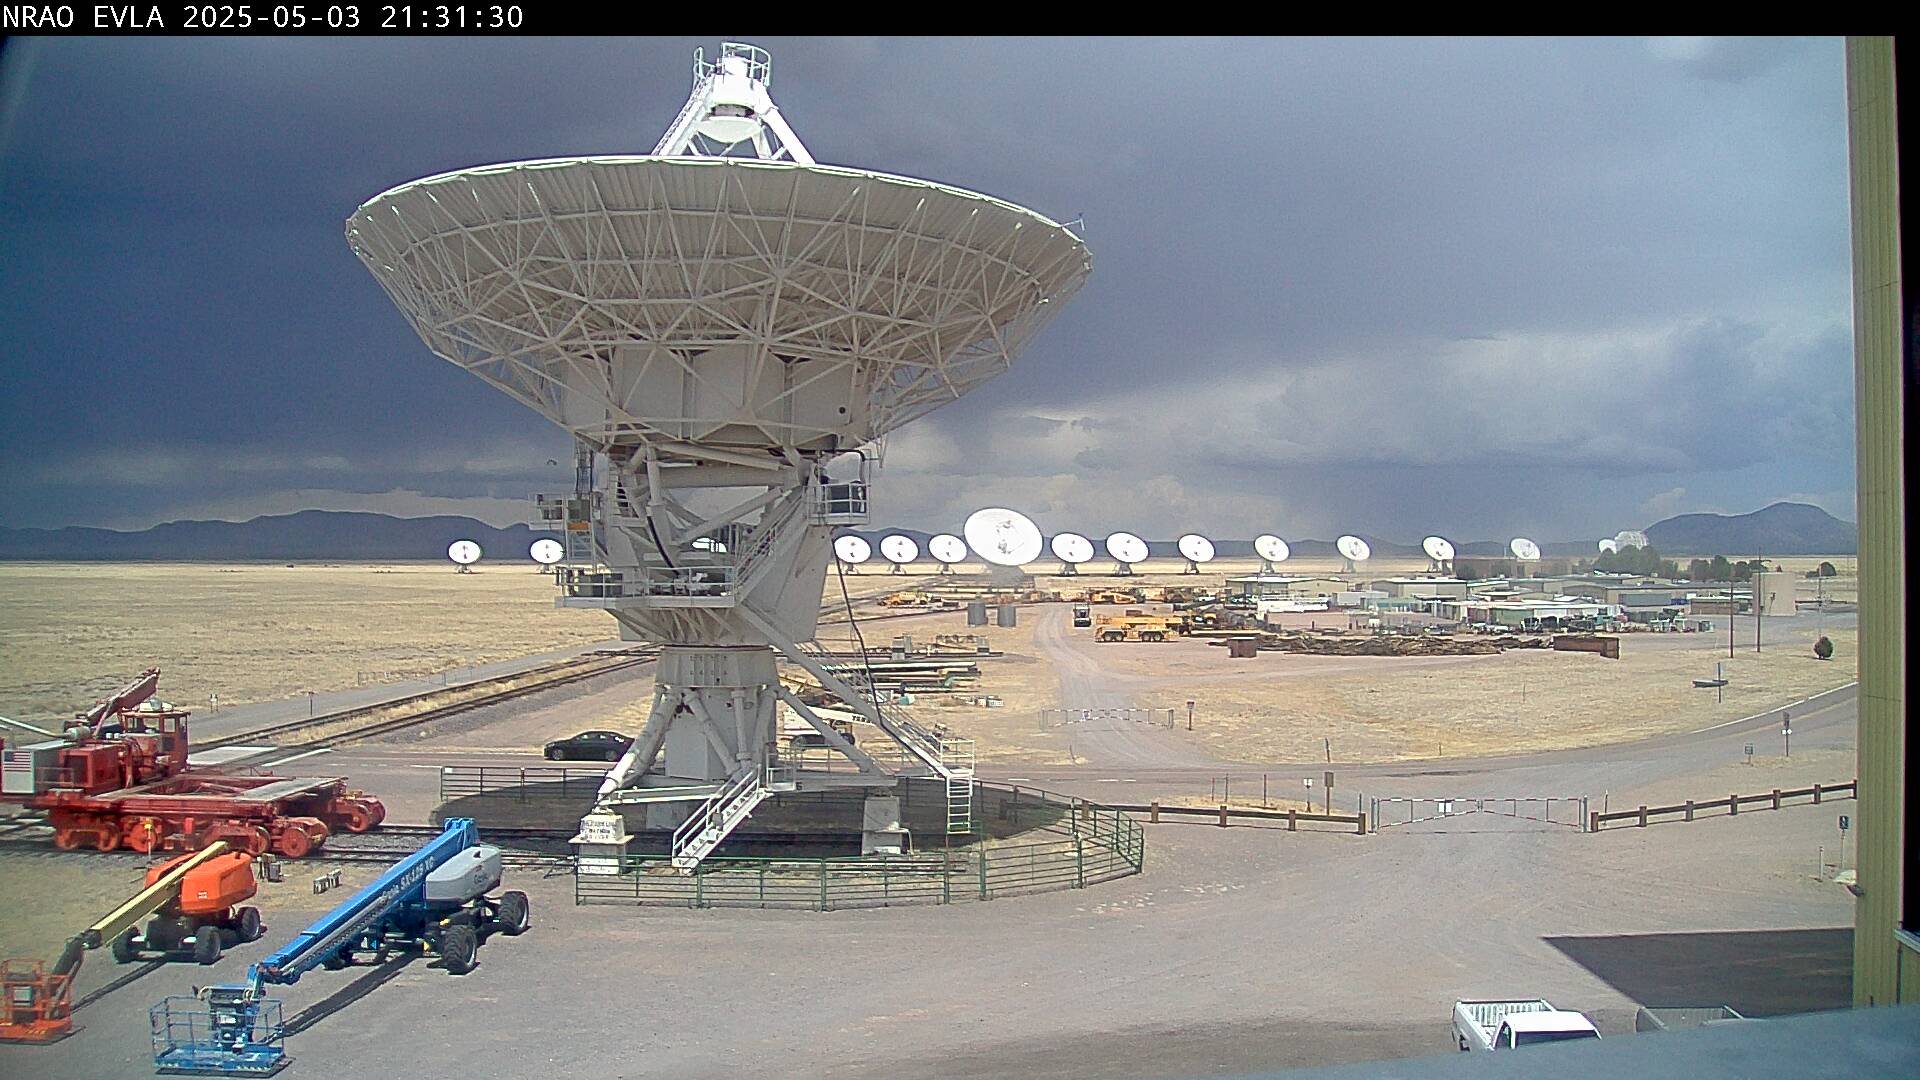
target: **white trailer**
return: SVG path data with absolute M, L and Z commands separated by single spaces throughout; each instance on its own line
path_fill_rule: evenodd
M 1461 1051 L 1511 1049 L 1543 1043 L 1601 1037 L 1590 1019 L 1578 1012 L 1559 1010 L 1543 998 L 1516 1000 L 1460 1000 L 1455 1005 L 1453 1026 L 1457 1044 Z

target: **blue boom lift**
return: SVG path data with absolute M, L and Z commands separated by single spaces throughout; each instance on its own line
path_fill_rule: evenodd
M 496 900 L 486 895 L 501 882 L 500 850 L 480 843 L 473 819 L 449 819 L 441 835 L 398 863 L 274 953 L 251 966 L 243 983 L 208 986 L 196 997 L 172 996 L 150 1010 L 155 1064 L 161 1074 L 272 1075 L 287 1064 L 280 1001 L 264 996 L 266 986 L 291 984 L 318 965 L 340 970 L 366 954 L 377 964 L 394 952 L 415 949 L 442 957 L 449 972 L 462 975 L 476 967 L 478 946 L 493 931 L 517 936 L 530 926 L 528 900 L 524 892 L 508 891 Z

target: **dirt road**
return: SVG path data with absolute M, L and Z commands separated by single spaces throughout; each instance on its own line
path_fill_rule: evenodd
M 1095 645 L 1090 639 L 1070 633 L 1067 609 L 1053 604 L 1037 611 L 1034 645 L 1058 672 L 1060 710 L 1071 717 L 1073 755 L 1094 766 L 1212 767 L 1216 760 L 1188 745 L 1166 728 L 1154 726 L 1148 719 L 1132 719 L 1126 711 L 1142 703 L 1134 701 L 1133 691 L 1139 680 L 1111 673 L 1090 650 L 1155 647 L 1136 644 Z

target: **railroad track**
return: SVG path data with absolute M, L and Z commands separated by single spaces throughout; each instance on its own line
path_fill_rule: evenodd
M 647 663 L 659 657 L 658 649 L 616 653 L 596 653 L 529 670 L 449 688 L 445 687 L 377 704 L 275 724 L 206 740 L 196 740 L 195 750 L 205 750 L 270 741 L 279 750 L 333 745 L 393 732 Z M 352 720 L 358 716 L 373 716 L 451 692 L 526 679 L 535 676 L 534 683 L 513 686 L 399 716 L 374 719 L 365 724 L 299 741 L 302 733 L 314 733 Z
M 389 864 L 409 854 L 443 831 L 438 825 L 384 825 L 364 834 L 343 833 L 329 837 L 323 849 L 302 860 L 283 860 L 284 865 L 298 866 L 330 863 Z M 541 868 L 572 866 L 572 852 L 554 849 L 572 836 L 570 830 L 504 827 L 481 829 L 482 842 L 501 848 L 506 867 Z M 0 857 L 62 861 L 143 862 L 174 857 L 174 852 L 157 853 L 153 858 L 124 848 L 105 853 L 88 849 L 63 851 L 51 846 L 51 827 L 25 824 L 0 832 Z

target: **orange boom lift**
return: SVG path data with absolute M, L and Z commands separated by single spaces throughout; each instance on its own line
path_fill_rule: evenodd
M 109 945 L 117 962 L 129 963 L 157 952 L 162 959 L 191 958 L 202 964 L 216 963 L 226 946 L 257 940 L 263 931 L 258 908 L 240 905 L 256 893 L 251 854 L 230 851 L 225 843 L 217 841 L 202 850 L 177 857 L 148 869 L 144 889 L 71 939 L 51 969 L 39 961 L 14 959 L 0 963 L 0 1041 L 45 1043 L 62 1039 L 73 1032 L 71 992 L 85 952 Z M 149 920 L 144 934 L 137 929 L 143 920 Z

